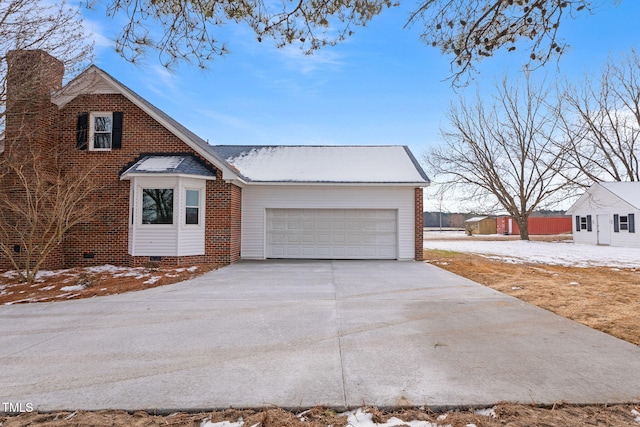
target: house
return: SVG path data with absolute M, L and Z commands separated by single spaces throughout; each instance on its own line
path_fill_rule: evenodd
M 468 235 L 483 234 L 496 234 L 496 219 L 488 216 L 478 216 L 470 218 L 465 221 L 465 230 Z
M 51 258 L 46 268 L 107 264 L 138 265 L 155 262 L 171 265 L 210 263 L 225 265 L 242 259 L 291 258 L 322 259 L 377 259 L 422 260 L 422 188 L 429 184 L 428 178 L 408 148 L 401 146 L 212 146 L 98 67 L 92 66 L 62 87 L 63 65 L 44 51 L 11 51 L 7 57 L 8 69 L 7 122 L 5 142 L 16 137 L 12 117 L 22 114 L 23 103 L 11 101 L 12 88 L 26 70 L 43 70 L 35 78 L 46 101 L 40 106 L 31 126 L 41 131 L 29 143 L 46 144 L 56 137 L 59 143 L 73 148 L 71 156 L 76 164 L 98 159 L 100 164 L 94 174 L 103 184 L 99 197 L 110 200 L 108 211 L 95 221 L 76 228 Z
M 636 232 L 635 219 L 640 213 L 640 182 L 604 182 L 594 184 L 572 205 L 566 213 L 572 216 L 573 234 L 574 242 L 579 243 L 631 247 L 640 247 L 640 233 Z

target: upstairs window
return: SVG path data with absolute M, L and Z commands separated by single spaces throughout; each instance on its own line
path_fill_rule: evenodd
M 142 196 L 142 224 L 173 224 L 173 204 L 174 189 L 143 189 Z
M 101 150 L 111 150 L 112 145 L 113 118 L 112 113 L 100 112 L 92 112 L 90 115 L 90 124 L 89 149 L 98 151 Z
M 77 129 L 77 138 L 76 145 L 79 150 L 101 151 L 109 151 L 113 149 L 120 149 L 122 145 L 122 132 L 123 112 L 92 112 L 78 114 Z
M 197 190 L 186 190 L 186 201 L 185 222 L 188 226 L 189 224 L 195 225 L 199 224 L 199 196 L 200 192 Z

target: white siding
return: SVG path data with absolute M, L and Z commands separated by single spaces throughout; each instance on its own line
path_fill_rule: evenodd
M 205 219 L 206 181 L 202 179 L 187 178 L 174 176 L 151 177 L 138 176 L 131 179 L 131 188 L 133 204 L 133 223 L 129 223 L 129 254 L 136 256 L 176 256 L 201 255 L 205 253 Z M 142 224 L 142 188 L 174 188 L 174 221 L 173 225 L 155 224 Z M 185 195 L 187 189 L 195 189 L 200 191 L 200 220 L 198 225 L 185 225 Z
M 266 259 L 265 238 L 266 210 L 294 208 L 303 209 L 397 209 L 398 255 L 399 260 L 414 260 L 415 219 L 414 204 L 414 189 L 410 187 L 321 186 L 248 186 L 242 189 L 242 237 L 241 256 L 246 259 Z
M 593 185 L 571 208 L 569 212 L 572 216 L 573 232 L 574 242 L 586 244 L 598 244 L 598 226 L 603 226 L 608 225 L 610 234 L 610 245 L 624 247 L 640 247 L 640 211 L 635 208 L 609 191 L 598 185 Z M 615 233 L 613 222 L 614 214 L 625 216 L 629 214 L 635 214 L 636 229 L 635 233 L 631 233 L 626 230 L 621 230 Z M 585 217 L 591 215 L 592 225 L 592 232 L 584 230 L 576 231 L 576 216 Z M 598 215 L 608 215 L 608 224 L 598 224 Z

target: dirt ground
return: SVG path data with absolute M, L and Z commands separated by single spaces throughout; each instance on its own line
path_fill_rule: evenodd
M 45 427 L 72 426 L 80 427 L 103 426 L 117 427 L 122 426 L 191 426 L 196 427 L 226 421 L 234 423 L 241 419 L 246 427 L 337 427 L 358 425 L 361 421 L 363 427 L 368 427 L 367 419 L 362 414 L 358 416 L 358 423 L 350 423 L 346 415 L 337 413 L 330 409 L 318 407 L 302 412 L 292 412 L 277 408 L 266 409 L 258 411 L 229 409 L 222 411 L 192 413 L 176 413 L 165 416 L 155 415 L 140 411 L 132 414 L 116 410 L 91 412 L 84 411 L 48 413 L 47 414 L 27 413 L 16 416 L 0 416 L 0 427 L 23 427 L 35 425 Z M 559 404 L 551 408 L 543 408 L 530 405 L 518 405 L 500 402 L 489 411 L 462 410 L 438 413 L 425 409 L 410 409 L 391 412 L 384 412 L 374 407 L 363 409 L 371 415 L 371 421 L 381 424 L 388 422 L 393 425 L 404 425 L 390 418 L 394 417 L 405 422 L 416 421 L 426 421 L 435 426 L 468 427 L 559 427 L 608 426 L 615 427 L 638 427 L 640 423 L 640 405 L 586 406 L 565 405 Z
M 47 272 L 32 285 L 22 283 L 15 277 L 11 277 L 5 274 L 0 275 L 0 305 L 8 304 L 61 301 L 123 293 L 151 288 L 179 282 L 190 279 L 216 268 L 211 265 L 203 265 L 184 268 L 161 267 L 150 265 L 145 267 L 129 268 L 112 267 L 104 270 L 88 268 L 78 268 Z
M 435 250 L 425 251 L 425 259 L 435 265 L 635 344 L 640 346 L 640 272 L 635 269 L 589 268 L 578 268 L 531 264 L 509 264 L 474 255 Z M 0 427 L 37 426 L 200 426 L 223 421 L 236 422 L 241 418 L 247 427 L 339 427 L 349 425 L 347 417 L 327 408 L 316 408 L 303 412 L 293 412 L 275 408 L 267 408 L 258 411 L 230 409 L 222 411 L 160 415 L 139 411 L 132 414 L 119 410 L 43 413 L 29 412 L 16 415 L 0 415 Z M 506 426 L 518 427 L 585 426 L 640 427 L 640 402 L 617 405 L 565 405 L 561 402 L 551 408 L 540 407 L 534 402 L 528 405 L 505 403 L 498 403 L 489 414 L 471 409 L 435 413 L 428 409 L 407 409 L 389 413 L 373 408 L 365 408 L 373 417 L 374 422 L 383 423 L 393 416 L 405 421 L 420 420 L 437 425 L 457 427 L 483 427 Z M 136 270 L 138 274 L 98 273 L 77 269 L 46 277 L 34 286 L 28 287 L 8 278 L 0 278 L 0 304 L 35 301 L 55 301 L 90 297 L 139 290 L 181 281 L 209 271 L 214 267 L 201 267 L 197 269 L 163 269 L 150 267 Z M 63 287 L 84 284 L 84 289 L 69 292 L 62 291 Z

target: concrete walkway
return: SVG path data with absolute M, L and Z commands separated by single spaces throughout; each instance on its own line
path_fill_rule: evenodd
M 323 405 L 340 408 L 364 405 L 488 406 L 499 401 L 597 403 L 640 401 L 640 348 L 560 317 L 424 263 L 363 261 L 263 262 L 241 262 L 187 282 L 133 293 L 75 301 L 0 307 L 0 402 L 30 403 L 40 410 L 72 409 L 185 410 L 274 405 L 295 408 Z

